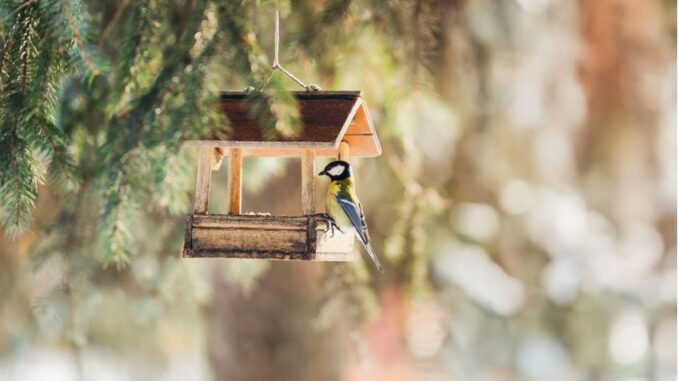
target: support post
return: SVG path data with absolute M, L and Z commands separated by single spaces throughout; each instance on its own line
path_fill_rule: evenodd
M 229 160 L 228 185 L 230 197 L 229 198 L 229 214 L 234 215 L 239 215 L 241 211 L 242 177 L 241 179 L 242 171 L 242 150 L 239 148 L 235 148 L 230 151 Z
M 213 167 L 211 167 L 213 171 L 218 171 L 220 168 L 222 164 L 225 153 L 225 148 L 221 147 L 216 147 L 213 149 L 212 166 Z
M 209 196 L 211 179 L 213 147 L 200 147 L 199 149 L 198 160 L 195 195 L 194 206 L 194 213 L 199 214 L 206 214 L 208 210 Z
M 312 149 L 303 149 L 301 159 L 301 179 L 302 209 L 304 215 L 309 215 L 315 214 L 315 151 Z
M 349 162 L 350 158 L 350 147 L 347 141 L 341 141 L 339 145 L 338 160 L 342 160 L 348 162 Z

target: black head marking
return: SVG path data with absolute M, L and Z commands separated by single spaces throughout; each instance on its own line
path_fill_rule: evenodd
M 319 175 L 327 175 L 332 180 L 341 180 L 347 178 L 351 175 L 351 168 L 349 163 L 345 161 L 337 160 L 339 161 L 334 161 L 327 164 L 323 171 L 320 172 Z

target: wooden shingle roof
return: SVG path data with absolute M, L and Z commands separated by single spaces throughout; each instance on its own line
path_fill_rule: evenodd
M 359 91 L 344 91 L 340 92 L 321 91 L 317 92 L 292 92 L 297 99 L 302 126 L 298 134 L 292 137 L 280 137 L 270 141 L 264 137 L 263 129 L 250 111 L 251 104 L 245 92 L 222 92 L 220 99 L 220 107 L 230 121 L 230 128 L 223 133 L 229 140 L 218 140 L 213 137 L 208 136 L 203 139 L 190 141 L 186 144 L 198 146 L 209 146 L 231 148 L 242 148 L 244 156 L 299 156 L 302 149 L 312 148 L 317 156 L 332 157 L 336 156 L 339 145 L 342 140 L 350 144 L 351 156 L 364 157 L 373 157 L 381 155 L 381 148 L 368 111 Z

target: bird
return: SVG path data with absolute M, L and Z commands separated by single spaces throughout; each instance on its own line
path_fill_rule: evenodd
M 374 264 L 379 271 L 383 273 L 383 269 L 375 252 L 371 245 L 367 227 L 362 208 L 355 191 L 350 163 L 340 160 L 329 162 L 319 174 L 319 176 L 325 175 L 329 177 L 331 181 L 328 187 L 325 202 L 326 212 L 331 221 L 328 221 L 328 229 L 336 227 L 343 233 L 352 233 L 362 244 Z

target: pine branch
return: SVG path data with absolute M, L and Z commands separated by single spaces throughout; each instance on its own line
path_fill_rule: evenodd
M 156 119 L 157 123 L 145 132 L 144 140 L 146 148 L 152 148 L 159 144 L 164 143 L 166 147 L 173 151 L 178 149 L 181 141 L 198 133 L 204 133 L 206 129 L 213 129 L 215 133 L 224 124 L 223 115 L 215 106 L 214 100 L 209 100 L 204 88 L 206 77 L 207 62 L 214 53 L 219 39 L 219 34 L 215 34 L 197 58 L 192 62 L 190 72 L 183 74 L 165 97 L 164 107 L 157 109 L 168 117 Z M 186 129 L 188 125 L 190 129 Z
M 105 171 L 110 175 L 120 170 L 121 159 L 141 143 L 141 134 L 148 121 L 147 116 L 151 118 L 157 104 L 161 99 L 173 76 L 182 68 L 190 62 L 189 52 L 192 45 L 192 40 L 202 18 L 205 5 L 202 1 L 202 7 L 193 11 L 199 14 L 199 18 L 193 17 L 192 26 L 186 30 L 176 51 L 166 62 L 148 90 L 134 102 L 133 107 L 127 112 L 113 116 L 114 127 L 108 131 L 106 143 L 101 149 L 105 155 L 102 165 Z
M 113 16 L 101 33 L 99 37 L 99 41 L 98 45 L 100 46 L 109 36 L 112 30 L 113 30 L 121 16 L 125 13 L 129 4 L 130 0 L 123 0 L 118 5 L 115 12 Z
M 6 55 L 7 48 L 9 44 L 9 39 L 5 39 L 2 44 L 2 46 L 0 49 L 0 91 L 2 91 L 4 87 L 3 85 L 4 73 L 4 67 Z
M 10 13 L 10 18 L 5 20 L 8 26 L 1 55 L 3 90 L 0 94 L 0 122 L 3 128 L 0 134 L 0 194 L 2 221 L 14 234 L 26 228 L 30 222 L 31 212 L 38 195 L 37 187 L 43 180 L 45 171 L 38 157 L 42 153 L 49 161 L 49 173 L 54 178 L 66 181 L 74 179 L 74 169 L 67 147 L 67 139 L 64 133 L 55 126 L 52 115 L 55 103 L 56 83 L 63 67 L 64 58 L 59 50 L 54 48 L 56 41 L 52 34 L 51 20 L 46 20 L 37 1 L 25 1 Z
M 203 19 L 207 1 L 197 1 L 193 9 L 187 25 L 173 54 L 169 56 L 148 90 L 135 101 L 131 110 L 125 114 L 115 116 L 113 128 L 109 129 L 106 144 L 100 148 L 104 155 L 101 169 L 104 174 L 102 183 L 104 191 L 104 206 L 100 215 L 101 231 L 105 253 L 104 263 L 114 262 L 121 267 L 128 259 L 129 246 L 133 243 L 133 238 L 124 222 L 134 208 L 135 198 L 130 191 L 133 187 L 128 184 L 128 171 L 131 160 L 142 146 L 149 142 L 144 141 L 144 126 L 153 126 L 156 116 L 154 111 L 163 100 L 172 78 L 193 61 L 190 53 L 195 41 L 194 36 L 198 30 Z
M 121 31 L 123 35 L 121 38 L 122 42 L 119 50 L 120 52 L 116 60 L 117 62 L 112 83 L 113 87 L 110 103 L 117 106 L 122 96 L 129 84 L 131 76 L 131 70 L 136 61 L 136 57 L 144 34 L 149 23 L 148 16 L 148 0 L 136 1 L 130 5 L 125 4 L 126 11 L 121 24 Z M 119 18 L 123 6 L 120 6 L 113 19 Z M 106 30 L 110 32 L 109 28 L 116 22 L 112 20 Z
M 29 225 L 33 206 L 37 197 L 37 186 L 42 181 L 43 171 L 40 163 L 30 146 L 31 126 L 25 122 L 28 105 L 27 88 L 34 71 L 30 64 L 35 55 L 36 25 L 36 10 L 34 5 L 27 5 L 15 13 L 11 28 L 7 36 L 9 65 L 7 76 L 7 90 L 0 95 L 0 121 L 2 128 L 0 135 L 0 219 L 12 235 L 19 233 Z
M 67 24 L 70 30 L 72 40 L 78 47 L 80 56 L 90 72 L 95 76 L 99 74 L 99 70 L 92 60 L 85 46 L 85 40 L 83 36 L 76 25 L 74 15 L 69 4 L 69 0 L 60 0 L 63 7 L 62 11 L 67 20 Z
M 28 94 L 28 111 L 27 123 L 32 126 L 33 135 L 31 140 L 35 142 L 36 149 L 41 150 L 51 158 L 48 173 L 51 177 L 65 185 L 72 185 L 76 179 L 76 170 L 67 148 L 67 138 L 63 131 L 56 126 L 53 119 L 53 115 L 56 102 L 56 83 L 61 72 L 63 57 L 53 48 L 55 40 L 48 34 L 49 28 L 48 24 L 44 19 L 40 19 L 38 26 L 42 36 L 40 50 L 35 60 L 36 70 Z
M 14 10 L 12 14 L 10 14 L 10 18 L 13 14 L 17 13 L 23 9 L 36 3 L 37 3 L 37 0 L 29 0 L 25 1 Z
M 107 58 L 96 48 L 92 34 L 91 18 L 82 0 L 41 0 L 41 10 L 44 17 L 53 22 L 52 28 L 52 32 L 56 36 L 58 36 L 60 41 L 69 47 L 69 52 L 72 60 L 79 65 L 82 71 L 90 76 L 96 76 L 100 74 L 105 73 L 109 70 L 109 63 Z
M 126 166 L 123 164 L 123 170 L 115 180 L 118 183 L 104 194 L 104 203 L 100 217 L 99 234 L 102 238 L 102 248 L 103 248 L 101 260 L 105 267 L 113 262 L 119 270 L 129 263 L 130 256 L 130 246 L 133 242 L 133 238 L 129 226 L 133 221 L 131 210 L 135 209 L 127 199 L 128 187 L 126 183 Z
M 31 48 L 31 40 L 33 29 L 33 19 L 32 14 L 29 14 L 26 18 L 23 26 L 24 30 L 20 56 L 21 58 L 21 69 L 20 84 L 23 93 L 25 91 L 27 80 L 28 82 L 28 72 L 29 60 L 32 54 Z

